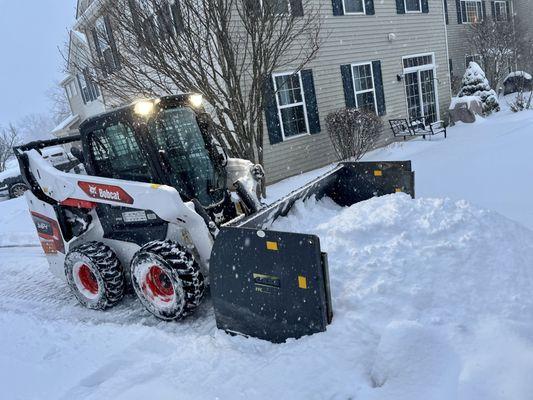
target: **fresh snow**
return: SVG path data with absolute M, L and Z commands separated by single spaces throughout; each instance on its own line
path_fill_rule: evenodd
M 533 78 L 530 74 L 524 71 L 517 71 L 509 73 L 504 80 L 504 82 L 511 78 L 518 77 L 522 77 L 527 80 L 532 80 Z
M 449 138 L 396 144 L 368 155 L 367 159 L 412 159 L 416 173 L 417 200 L 401 193 L 372 199 L 345 209 L 329 200 L 298 202 L 288 217 L 275 222 L 272 228 L 318 234 L 329 259 L 334 318 L 327 332 L 276 345 L 261 340 L 230 336 L 216 329 L 211 300 L 207 298 L 194 316 L 178 323 L 161 322 L 146 312 L 132 294 L 116 307 L 103 313 L 79 306 L 64 283 L 53 278 L 40 247 L 1 247 L 13 245 L 35 246 L 38 242 L 23 199 L 0 202 L 0 340 L 0 380 L 3 398 L 10 399 L 318 399 L 407 400 L 531 400 L 533 361 L 533 230 L 533 217 L 531 208 L 533 165 L 529 152 L 533 139 L 530 130 L 533 113 L 504 111 L 470 125 L 459 124 L 449 130 Z M 270 200 L 283 195 L 331 167 L 286 180 L 269 188 Z

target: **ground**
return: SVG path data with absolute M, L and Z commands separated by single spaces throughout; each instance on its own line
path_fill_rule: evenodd
M 530 399 L 533 387 L 530 377 L 533 366 L 533 230 L 533 211 L 530 206 L 533 163 L 531 156 L 533 112 L 512 113 L 505 111 L 472 125 L 460 125 L 449 130 L 449 139 L 437 138 L 398 144 L 367 155 L 368 159 L 412 159 L 416 175 L 417 200 L 400 193 L 375 199 L 342 209 L 327 199 L 298 204 L 290 216 L 277 222 L 273 228 L 319 234 L 324 249 L 329 253 L 334 319 L 327 332 L 277 345 L 254 339 L 229 336 L 216 329 L 211 303 L 208 297 L 196 315 L 180 323 L 165 323 L 152 318 L 131 295 L 117 307 L 104 313 L 84 309 L 76 303 L 64 283 L 55 280 L 49 272 L 22 198 L 0 203 L 0 339 L 0 381 L 3 399 L 273 399 L 305 399 L 478 400 Z M 324 171 L 329 167 L 281 182 L 269 189 L 269 199 L 279 197 Z

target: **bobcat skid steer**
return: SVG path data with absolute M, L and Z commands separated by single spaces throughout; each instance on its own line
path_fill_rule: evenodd
M 267 230 L 274 220 L 287 214 L 295 201 L 328 196 L 344 207 L 375 196 L 402 191 L 414 195 L 414 176 L 409 162 L 343 163 L 329 173 L 268 207 L 260 203 L 257 193 L 264 175 L 262 167 L 245 160 L 229 158 L 213 137 L 211 120 L 203 109 L 201 95 L 185 94 L 138 102 L 86 120 L 81 124 L 79 135 L 30 143 L 14 148 L 25 183 L 31 188 L 25 195 L 51 270 L 58 277 L 66 281 L 81 304 L 92 309 L 105 309 L 118 303 L 130 285 L 148 311 L 163 320 L 176 320 L 192 314 L 199 304 L 209 282 L 219 328 L 276 341 L 324 330 L 331 317 L 326 257 L 320 250 L 319 239 L 313 236 Z M 58 171 L 41 157 L 42 148 L 74 143 L 71 151 L 84 167 L 85 175 Z M 294 301 L 297 296 L 308 296 L 305 301 Z

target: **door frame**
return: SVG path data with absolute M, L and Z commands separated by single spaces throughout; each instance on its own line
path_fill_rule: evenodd
M 437 122 L 441 119 L 440 114 L 440 106 L 438 90 L 438 85 L 437 72 L 435 60 L 435 52 L 427 52 L 429 53 L 424 53 L 408 55 L 402 57 L 402 65 L 404 78 L 404 82 L 403 82 L 407 117 L 409 118 L 409 107 L 406 84 L 405 83 L 405 75 L 409 73 L 417 72 L 418 76 L 418 85 L 420 105 L 422 113 L 424 112 L 423 107 L 424 103 L 422 93 L 422 85 L 420 77 L 420 72 L 425 71 L 432 70 L 433 72 L 434 90 Z M 404 60 L 411 58 L 422 57 L 425 56 L 431 56 L 432 63 L 418 66 L 405 68 L 404 65 Z M 425 117 L 424 115 L 421 116 Z

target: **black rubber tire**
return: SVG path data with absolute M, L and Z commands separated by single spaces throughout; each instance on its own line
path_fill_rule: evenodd
M 18 182 L 19 183 L 14 183 L 9 189 L 9 194 L 11 199 L 17 198 L 23 196 L 24 192 L 28 190 L 28 188 L 24 183 Z
M 125 281 L 124 272 L 120 262 L 112 249 L 103 243 L 97 242 L 88 242 L 68 252 L 65 261 L 65 273 L 68 284 L 76 297 L 81 304 L 88 308 L 102 310 L 113 306 L 119 302 L 123 297 L 124 293 Z M 86 264 L 91 269 L 92 277 L 98 282 L 98 288 L 94 298 L 90 298 L 83 293 L 79 287 L 79 278 L 77 283 L 74 275 L 74 271 L 80 263 Z
M 143 246 L 133 257 L 130 268 L 132 285 L 138 298 L 148 311 L 158 318 L 165 320 L 179 320 L 193 313 L 201 302 L 205 287 L 203 275 L 198 264 L 190 253 L 183 250 L 179 244 L 166 239 L 166 241 L 152 241 Z M 172 298 L 163 306 L 155 301 L 153 293 L 151 300 L 146 287 L 149 273 L 144 266 L 153 264 L 164 273 L 167 285 L 172 285 Z

